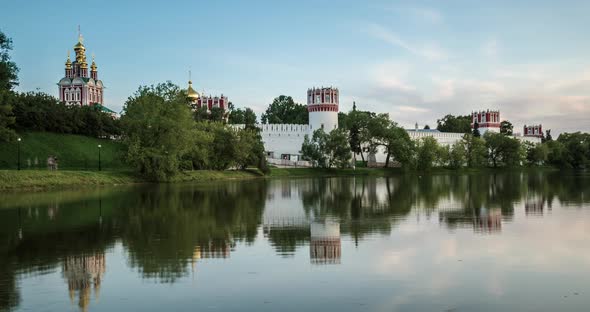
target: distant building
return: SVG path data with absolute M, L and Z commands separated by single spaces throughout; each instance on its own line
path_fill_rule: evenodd
M 484 111 L 472 112 L 472 117 L 471 128 L 474 129 L 476 124 L 481 135 L 485 134 L 485 132 L 490 131 L 498 133 L 500 132 L 500 125 L 501 121 L 500 116 L 500 111 L 493 111 L 488 110 Z
M 537 125 L 524 125 L 523 130 L 523 136 L 528 137 L 537 137 L 542 138 L 543 136 L 543 132 L 541 123 Z

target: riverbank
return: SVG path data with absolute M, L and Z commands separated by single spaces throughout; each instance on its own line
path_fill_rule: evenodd
M 144 183 L 151 183 L 146 180 L 130 171 L 71 171 L 23 170 L 19 171 L 13 170 L 0 170 L 0 191 L 23 190 L 38 190 L 87 187 L 102 185 L 120 185 Z M 189 182 L 201 182 L 231 180 L 261 178 L 278 178 L 331 177 L 354 176 L 369 176 L 382 177 L 405 173 L 400 168 L 368 168 L 346 169 L 298 168 L 272 168 L 270 174 L 265 176 L 259 171 L 255 169 L 243 171 L 232 170 L 220 171 L 207 170 L 184 172 L 180 173 L 167 183 Z M 521 171 L 539 171 L 558 170 L 548 167 L 533 168 L 503 169 L 486 168 L 454 170 L 450 169 L 436 168 L 428 172 L 410 172 L 410 174 L 427 174 L 431 175 L 442 174 L 463 174 L 488 172 Z
M 71 171 L 23 170 L 19 171 L 13 170 L 0 170 L 0 191 L 21 190 L 41 190 L 61 188 L 71 188 L 88 187 L 102 185 L 119 185 L 143 183 L 150 183 L 150 181 L 146 180 L 130 171 Z M 180 182 L 203 182 L 221 180 L 229 180 L 255 178 L 264 176 L 256 170 L 238 171 L 214 171 L 204 170 L 200 171 L 184 172 L 177 175 L 169 182 L 173 183 Z

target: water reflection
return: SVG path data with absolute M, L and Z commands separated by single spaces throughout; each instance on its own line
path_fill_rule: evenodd
M 345 247 L 346 240 L 357 247 L 368 241 L 391 235 L 401 223 L 409 221 L 427 224 L 433 220 L 452 232 L 466 229 L 476 234 L 501 235 L 507 224 L 516 223 L 520 215 L 543 217 L 554 204 L 563 207 L 588 207 L 590 178 L 582 174 L 540 173 L 414 176 L 397 176 L 386 178 L 351 178 L 264 180 L 191 185 L 140 186 L 109 189 L 28 194 L 0 194 L 0 310 L 18 308 L 23 302 L 19 279 L 35 279 L 61 270 L 72 304 L 84 312 L 96 302 L 108 272 L 107 260 L 116 245 L 121 245 L 128 270 L 149 282 L 174 283 L 187 276 L 198 261 L 231 261 L 235 253 L 258 242 L 271 246 L 278 257 L 293 258 L 300 252 L 305 252 L 311 265 L 325 264 L 344 265 L 343 256 L 352 255 Z

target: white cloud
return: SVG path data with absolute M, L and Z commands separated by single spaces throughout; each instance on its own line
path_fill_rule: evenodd
M 426 59 L 432 61 L 436 61 L 443 60 L 447 58 L 446 52 L 435 43 L 417 44 L 411 43 L 403 39 L 397 34 L 377 24 L 371 24 L 368 28 L 368 34 L 388 44 L 402 48 L 412 54 Z
M 499 44 L 498 40 L 494 39 L 490 39 L 483 44 L 481 48 L 482 52 L 483 55 L 490 58 L 493 58 L 498 56 L 499 48 Z

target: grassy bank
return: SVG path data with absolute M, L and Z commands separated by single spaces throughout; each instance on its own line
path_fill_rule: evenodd
M 60 169 L 98 170 L 98 145 L 101 145 L 101 164 L 103 169 L 120 169 L 125 168 L 122 158 L 124 147 L 122 143 L 104 139 L 98 139 L 84 136 L 43 132 L 29 132 L 18 134 L 21 139 L 20 146 L 20 160 L 22 169 L 45 169 L 47 157 L 51 155 L 58 157 Z M 14 142 L 0 142 L 0 169 L 16 169 L 18 160 L 18 143 Z
M 0 170 L 0 191 L 15 190 L 26 190 L 35 189 L 40 190 L 56 188 L 75 188 L 102 185 L 118 185 L 151 182 L 138 176 L 131 171 L 69 171 L 25 170 L 18 171 L 14 170 Z M 240 171 L 229 170 L 223 171 L 217 171 L 207 170 L 183 172 L 174 177 L 169 183 L 190 182 L 202 182 L 258 178 L 311 177 L 367 176 L 382 177 L 405 173 L 398 168 L 372 168 L 342 169 L 298 168 L 273 168 L 267 177 L 255 169 Z M 557 170 L 553 168 L 533 168 L 499 169 L 486 168 L 476 169 L 465 169 L 457 170 L 437 168 L 429 172 L 420 172 L 416 171 L 406 172 L 408 174 L 426 175 L 449 174 L 468 174 L 515 171 L 540 171 Z
M 15 190 L 40 190 L 58 188 L 74 188 L 104 185 L 118 185 L 138 183 L 147 183 L 151 182 L 140 177 L 129 171 L 71 171 L 23 170 L 19 171 L 13 170 L 0 170 L 0 191 Z M 263 176 L 256 170 L 240 171 L 212 171 L 204 170 L 200 171 L 185 172 L 178 175 L 170 182 L 203 182 L 219 180 L 229 180 L 254 178 Z

